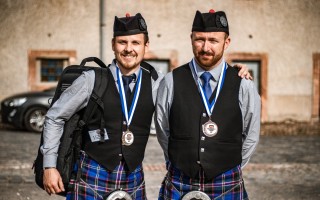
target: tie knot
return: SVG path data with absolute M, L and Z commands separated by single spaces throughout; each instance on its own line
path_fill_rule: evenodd
M 205 83 L 209 83 L 210 79 L 212 79 L 213 78 L 211 74 L 212 73 L 206 72 L 204 72 L 200 77 L 204 82 Z
M 124 85 L 128 85 L 135 79 L 136 75 L 134 74 L 127 76 L 123 75 L 122 78 Z

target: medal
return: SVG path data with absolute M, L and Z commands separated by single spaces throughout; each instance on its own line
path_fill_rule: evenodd
M 132 105 L 131 106 L 129 110 L 128 107 L 126 103 L 126 98 L 124 90 L 123 85 L 122 79 L 120 77 L 122 76 L 118 66 L 117 67 L 117 75 L 119 90 L 120 97 L 121 103 L 121 107 L 127 123 L 127 130 L 123 132 L 122 137 L 122 145 L 129 146 L 134 142 L 134 137 L 133 133 L 129 130 L 129 126 L 131 123 L 134 112 L 136 107 L 140 92 L 142 76 L 142 70 L 140 69 L 137 81 L 138 86 L 137 84 L 135 91 Z
M 224 83 L 225 76 L 227 68 L 227 65 L 224 61 L 223 67 L 221 71 L 220 77 L 218 83 L 217 89 L 215 97 L 211 103 L 207 99 L 204 93 L 201 82 L 197 76 L 197 70 L 196 68 L 194 58 L 191 63 L 192 63 L 193 68 L 197 79 L 198 86 L 200 93 L 202 99 L 207 113 L 209 117 L 209 121 L 202 125 L 202 129 L 205 136 L 206 135 L 208 137 L 212 137 L 216 135 L 218 132 L 218 128 L 217 124 L 211 121 L 211 116 L 216 102 Z
M 133 142 L 134 141 L 134 137 L 133 133 L 129 130 L 127 130 L 123 132 L 122 137 L 122 144 L 126 146 L 130 146 Z
M 210 119 L 209 121 L 202 125 L 202 129 L 205 136 L 206 135 L 208 137 L 212 137 L 216 135 L 218 132 L 218 128 L 217 124 L 213 122 Z

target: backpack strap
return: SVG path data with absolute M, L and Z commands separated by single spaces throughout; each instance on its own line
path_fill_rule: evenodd
M 153 80 L 156 81 L 158 78 L 159 77 L 157 72 L 153 66 L 148 63 L 144 61 L 143 60 L 140 64 L 142 69 L 143 69 L 149 73 L 150 73 Z
M 95 80 L 94 87 L 87 106 L 83 116 L 81 120 L 79 122 L 79 127 L 82 128 L 91 118 L 93 114 L 99 106 L 102 112 L 104 110 L 104 106 L 102 101 L 102 97 L 106 89 L 109 82 L 108 75 L 110 72 L 109 68 L 106 69 L 102 68 L 96 68 L 95 70 L 94 68 L 95 74 Z
M 108 68 L 107 67 L 99 58 L 95 57 L 88 57 L 84 59 L 83 59 L 80 65 L 81 66 L 85 66 L 86 62 L 93 62 L 97 63 L 100 67 L 104 68 Z

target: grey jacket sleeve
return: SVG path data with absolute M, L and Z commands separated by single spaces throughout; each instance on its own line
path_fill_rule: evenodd
M 260 130 L 260 124 L 261 102 L 260 97 L 254 84 L 251 80 L 242 79 L 240 87 L 239 96 L 239 102 L 242 113 L 243 121 L 243 130 L 242 137 L 243 135 L 242 158 L 242 168 L 248 163 L 250 158 L 255 150 L 259 140 Z
M 93 70 L 85 72 L 74 81 L 72 85 L 63 92 L 60 97 L 52 106 L 47 112 L 44 126 L 43 139 L 43 145 L 39 148 L 44 156 L 43 167 L 56 167 L 56 163 L 58 150 L 60 143 L 60 139 L 62 135 L 64 126 L 66 120 L 70 119 L 72 115 L 86 106 L 88 102 L 93 89 L 95 77 L 94 71 Z
M 173 81 L 172 72 L 170 72 L 164 77 L 160 83 L 158 91 L 156 104 L 155 113 L 155 123 L 158 141 L 163 150 L 166 162 L 167 160 L 168 162 L 168 139 L 170 135 L 169 118 L 170 108 L 172 103 L 173 93 Z

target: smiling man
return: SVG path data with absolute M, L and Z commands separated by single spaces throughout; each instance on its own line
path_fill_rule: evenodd
M 168 73 L 160 83 L 156 107 L 156 124 L 158 140 L 164 152 L 167 163 L 167 173 L 159 193 L 159 200 L 180 199 L 184 200 L 197 199 L 209 200 L 214 199 L 243 200 L 248 198 L 243 182 L 241 169 L 247 164 L 258 143 L 260 127 L 260 99 L 253 82 L 249 80 L 239 78 L 237 70 L 226 63 L 223 56 L 225 50 L 229 47 L 231 40 L 229 36 L 229 27 L 225 13 L 221 11 L 217 12 L 211 10 L 207 13 L 201 13 L 197 10 L 192 27 L 191 40 L 194 57 L 190 62 Z
M 56 165 L 56 157 L 65 119 L 69 118 L 76 112 L 86 107 L 94 86 L 95 75 L 93 71 L 84 72 L 60 97 L 47 113 L 44 131 L 45 140 L 41 149 L 44 155 L 44 184 L 46 191 L 50 194 L 58 193 L 67 189 L 67 199 L 104 199 L 109 198 L 114 199 L 118 198 L 142 200 L 146 198 L 144 175 L 142 165 L 146 145 L 149 137 L 151 121 L 154 110 L 158 85 L 161 78 L 152 66 L 141 62 L 149 46 L 147 26 L 142 15 L 139 13 L 134 16 L 127 15 L 122 18 L 115 17 L 114 24 L 114 36 L 112 40 L 112 48 L 115 58 L 109 67 L 111 72 L 108 77 L 109 83 L 102 99 L 105 113 L 96 112 L 88 123 L 86 132 L 83 137 L 83 147 L 80 157 L 80 165 L 76 167 L 75 172 L 79 172 L 80 178 L 74 178 L 70 180 L 69 188 L 64 188 L 59 172 L 55 169 Z M 105 124 L 104 134 L 100 135 L 100 122 L 103 117 Z

